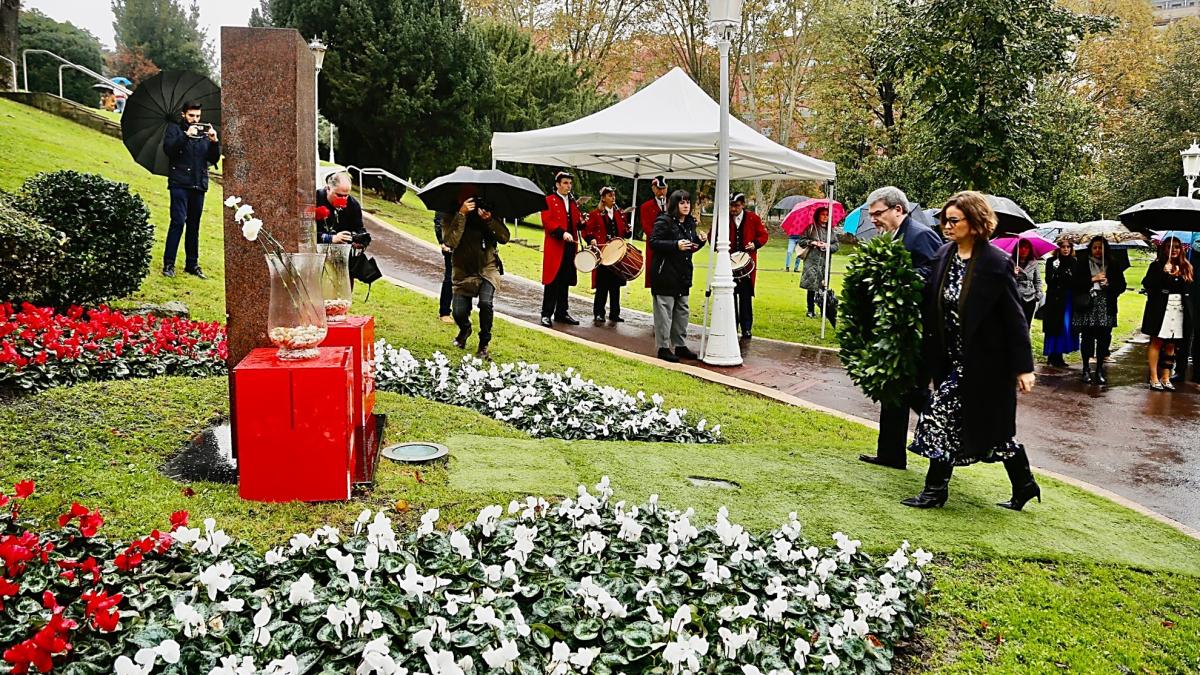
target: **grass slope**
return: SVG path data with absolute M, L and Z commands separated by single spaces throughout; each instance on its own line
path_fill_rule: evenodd
M 86 385 L 8 401 L 0 411 L 0 485 L 31 476 L 41 487 L 28 512 L 48 524 L 73 499 L 104 509 L 109 535 L 131 536 L 162 525 L 176 508 L 215 518 L 230 532 L 262 547 L 324 522 L 347 526 L 363 507 L 386 508 L 404 499 L 410 523 L 427 507 L 439 507 L 448 522 L 462 522 L 481 506 L 527 493 L 566 494 L 575 483 L 610 474 L 621 497 L 637 499 L 657 491 L 667 503 L 696 506 L 704 515 L 727 503 L 736 519 L 756 527 L 771 526 L 795 509 L 815 540 L 842 529 L 878 551 L 905 539 L 939 553 L 935 620 L 927 627 L 906 669 L 923 672 L 1193 672 L 1199 669 L 1200 543 L 1108 501 L 1051 480 L 1042 480 L 1047 501 L 1016 514 L 992 506 L 1008 487 L 1000 467 L 978 466 L 956 475 L 949 507 L 932 513 L 902 509 L 895 501 L 920 489 L 921 472 L 884 472 L 852 460 L 858 451 L 871 447 L 873 432 L 838 419 L 803 411 L 498 322 L 494 347 L 497 360 L 533 360 L 554 369 L 572 366 L 607 384 L 665 394 L 669 405 L 687 407 L 722 424 L 729 443 L 714 447 L 661 444 L 538 442 L 505 425 L 460 409 L 389 394 L 379 396 L 378 410 L 389 415 L 389 440 L 445 441 L 454 451 L 449 464 L 416 471 L 381 465 L 377 489 L 346 504 L 257 504 L 238 500 L 234 486 L 195 483 L 193 496 L 157 472 L 157 467 L 226 403 L 225 379 L 164 379 Z M 159 247 L 166 227 L 164 182 L 134 165 L 118 141 L 48 115 L 0 100 L 0 188 L 11 189 L 33 172 L 62 168 L 95 171 L 129 183 L 151 205 Z M 377 316 L 378 334 L 421 355 L 444 346 L 452 329 L 435 321 L 432 300 L 378 284 L 368 305 L 356 306 Z M 202 264 L 217 277 L 207 282 L 150 275 L 137 297 L 148 300 L 184 299 L 201 318 L 223 318 L 218 191 L 210 194 L 202 234 Z M 685 480 L 691 474 L 739 482 L 735 492 L 698 488 Z

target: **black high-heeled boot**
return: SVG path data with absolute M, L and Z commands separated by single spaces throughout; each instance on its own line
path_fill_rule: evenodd
M 998 503 L 997 505 L 1015 511 L 1021 511 L 1025 505 L 1035 497 L 1041 502 L 1041 491 L 1031 471 L 1027 455 L 1022 446 L 1020 451 L 1012 457 L 1003 461 L 1012 489 L 1012 497 L 1007 501 Z
M 948 462 L 931 460 L 922 492 L 916 496 L 900 501 L 903 505 L 922 509 L 940 507 L 944 506 L 948 498 L 948 485 L 952 477 L 953 465 Z

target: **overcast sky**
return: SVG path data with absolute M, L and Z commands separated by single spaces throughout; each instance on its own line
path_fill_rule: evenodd
M 114 49 L 113 17 L 110 0 L 21 0 L 22 8 L 35 8 L 52 18 L 61 21 L 67 21 L 96 35 L 107 48 Z M 219 43 L 220 25 L 243 26 L 247 25 L 251 9 L 258 6 L 257 0 L 198 0 L 201 28 L 205 30 L 219 58 Z

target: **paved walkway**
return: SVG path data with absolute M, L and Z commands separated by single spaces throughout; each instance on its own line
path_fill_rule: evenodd
M 1035 465 L 1098 486 L 1196 529 L 1200 529 L 1200 388 L 1190 383 L 1174 394 L 1153 392 L 1144 387 L 1145 359 L 1143 346 L 1128 345 L 1119 353 L 1111 373 L 1111 387 L 1085 387 L 1074 372 L 1044 367 L 1039 373 L 1039 389 L 1019 399 L 1018 428 Z M 814 404 L 868 420 L 878 420 L 878 408 L 850 382 L 834 351 L 757 338 L 743 344 L 743 365 L 735 368 L 701 367 L 789 394 Z M 443 275 L 441 253 L 430 244 L 394 229 L 367 214 L 368 228 L 374 237 L 371 251 L 385 274 L 417 287 L 437 292 Z M 624 308 L 622 325 L 593 326 L 590 299 L 571 296 L 572 313 L 583 322 L 580 326 L 555 326 L 557 330 L 591 341 L 650 356 L 655 353 L 651 316 Z M 504 314 L 535 323 L 539 320 L 541 285 L 519 277 L 506 276 L 503 290 L 497 294 L 496 310 Z M 701 328 L 693 324 L 688 331 L 693 348 L 698 350 Z M 909 470 L 923 470 L 924 462 L 914 462 Z

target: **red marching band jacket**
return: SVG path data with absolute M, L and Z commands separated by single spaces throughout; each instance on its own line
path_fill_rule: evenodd
M 580 229 L 583 219 L 574 200 L 570 199 L 570 214 L 569 218 L 562 198 L 556 192 L 546 196 L 546 209 L 540 213 L 544 231 L 542 284 L 547 285 L 554 281 L 564 260 L 564 254 L 570 254 L 565 263 L 570 266 L 571 280 L 569 286 L 577 283 L 573 258 L 578 249 L 578 243 L 580 239 Z M 563 239 L 564 233 L 570 233 L 576 242 L 567 244 Z
M 651 288 L 652 250 L 648 243 L 658 216 L 663 212 L 659 207 L 656 198 L 651 198 L 640 206 L 638 214 L 638 223 L 641 227 L 647 243 L 644 254 L 645 260 L 644 268 L 645 288 Z
M 583 233 L 584 241 L 594 240 L 597 246 L 602 249 L 608 241 L 607 229 L 604 221 L 603 208 L 598 208 L 589 213 L 587 223 Z M 614 207 L 613 212 L 619 238 L 627 239 L 630 234 L 630 229 L 620 208 Z M 592 271 L 592 288 L 596 287 L 596 271 Z
M 756 268 L 751 272 L 750 281 L 752 288 L 756 281 L 758 251 L 764 247 L 768 240 L 768 233 L 760 217 L 755 213 L 748 211 L 743 211 L 743 215 L 741 243 L 741 248 L 737 247 L 738 241 L 737 228 L 734 221 L 730 219 L 730 253 L 745 249 L 746 244 L 753 243 L 756 249 L 748 252 Z

